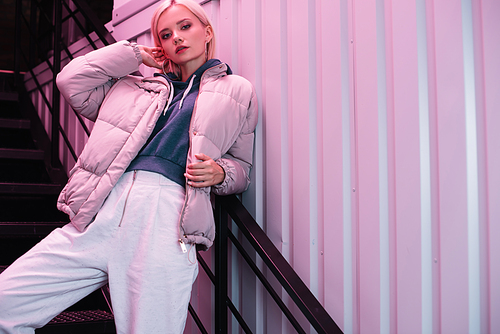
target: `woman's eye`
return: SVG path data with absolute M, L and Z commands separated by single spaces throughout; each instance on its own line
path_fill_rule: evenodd
M 166 39 L 170 38 L 171 34 L 172 33 L 167 33 L 162 35 L 162 39 Z
M 184 30 L 189 29 L 191 26 L 191 24 L 186 24 L 182 26 L 181 29 Z

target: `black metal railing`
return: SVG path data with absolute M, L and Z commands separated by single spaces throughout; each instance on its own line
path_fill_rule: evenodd
M 90 9 L 86 1 L 82 0 L 32 0 L 28 2 L 20 0 L 16 0 L 15 51 L 15 60 L 14 69 L 17 87 L 23 86 L 23 79 L 21 75 L 21 68 L 25 68 L 36 86 L 42 100 L 52 116 L 51 133 L 51 151 L 52 161 L 55 165 L 59 158 L 59 136 L 63 138 L 66 146 L 76 162 L 77 155 L 72 146 L 64 129 L 60 124 L 60 94 L 57 88 L 55 79 L 61 68 L 61 59 L 62 51 L 71 60 L 73 56 L 68 47 L 71 42 L 79 38 L 86 38 L 88 42 L 94 49 L 98 48 L 91 34 L 93 32 L 104 46 L 115 42 L 113 37 Z M 51 96 L 47 96 L 33 69 L 44 62 L 52 73 Z M 81 116 L 75 113 L 84 131 L 89 135 L 89 131 Z M 63 26 L 72 27 L 72 34 L 63 34 Z M 28 45 L 23 41 L 29 41 Z
M 280 284 L 279 289 L 283 288 L 301 313 L 305 316 L 311 326 L 319 333 L 342 333 L 341 330 L 297 274 L 258 224 L 235 195 L 215 197 L 215 210 L 217 237 L 215 244 L 216 259 L 215 266 L 215 300 L 216 314 L 215 325 L 218 333 L 227 333 L 227 311 L 228 307 L 246 334 L 251 332 L 241 315 L 236 309 L 228 296 L 228 243 L 231 242 L 262 284 L 293 327 L 299 333 L 306 333 L 294 315 L 285 304 L 277 291 L 273 287 L 264 273 L 258 267 L 253 255 L 248 253 L 229 227 L 231 220 L 235 223 L 239 231 L 246 239 L 251 246 L 251 251 L 257 254 L 264 264 L 267 270 Z M 204 264 L 203 269 L 208 268 Z
M 215 257 L 214 273 L 199 255 L 199 263 L 215 287 L 215 328 L 217 333 L 228 333 L 228 309 L 245 333 L 253 333 L 241 314 L 228 296 L 228 245 L 232 244 L 257 277 L 293 327 L 299 333 L 306 333 L 292 311 L 285 305 L 280 294 L 283 288 L 298 310 L 318 333 L 342 333 L 340 329 L 245 208 L 236 196 L 215 196 L 215 211 L 217 235 L 214 247 Z M 68 35 L 63 33 L 63 27 L 71 26 L 79 30 L 77 37 L 85 38 L 95 50 L 98 46 L 90 33 L 94 32 L 101 44 L 108 45 L 116 41 L 98 20 L 84 0 L 49 0 L 53 7 L 47 5 L 47 0 L 32 0 L 29 4 L 29 9 L 23 7 L 26 1 L 16 0 L 16 53 L 14 66 L 18 85 L 23 85 L 20 74 L 21 68 L 30 74 L 42 99 L 52 115 L 52 158 L 59 159 L 59 135 L 63 138 L 66 145 L 76 161 L 77 156 L 64 130 L 60 124 L 60 94 L 54 81 L 61 67 L 61 56 L 64 52 L 69 59 L 74 59 L 68 47 L 72 39 Z M 34 67 L 45 62 L 52 73 L 52 93 L 50 97 L 46 96 L 42 85 L 38 82 Z M 232 221 L 236 224 L 241 235 L 245 237 L 251 247 L 251 255 L 228 226 Z M 209 333 L 190 304 L 189 311 L 201 333 Z M 262 260 L 267 274 L 260 270 L 254 259 L 257 255 Z M 269 281 L 271 277 L 279 282 L 278 293 Z M 81 117 L 75 113 L 88 136 L 90 132 Z M 28 47 L 21 43 L 29 39 Z

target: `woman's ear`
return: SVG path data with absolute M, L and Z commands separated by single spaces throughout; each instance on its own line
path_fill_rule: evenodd
M 213 37 L 213 31 L 211 26 L 206 26 L 206 43 L 209 43 Z

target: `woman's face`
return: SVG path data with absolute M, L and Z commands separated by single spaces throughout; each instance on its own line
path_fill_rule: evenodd
M 174 5 L 166 10 L 160 17 L 158 21 L 158 33 L 165 56 L 183 68 L 187 67 L 195 70 L 205 63 L 206 59 L 205 51 L 206 43 L 212 38 L 212 32 L 210 27 L 205 27 L 193 13 L 185 7 L 181 5 Z

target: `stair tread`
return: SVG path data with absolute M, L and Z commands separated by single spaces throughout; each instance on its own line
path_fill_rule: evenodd
M 36 330 L 37 334 L 55 334 L 62 333 L 60 334 L 75 333 L 93 333 L 98 334 L 115 333 L 116 331 L 113 314 L 99 310 L 86 310 L 84 311 L 76 311 L 64 312 L 57 316 L 42 328 Z
M 43 150 L 32 149 L 12 148 L 0 148 L 0 158 L 12 159 L 29 160 L 43 160 L 45 154 Z
M 0 118 L 0 128 L 22 129 L 29 129 L 31 125 L 31 124 L 30 120 L 24 119 L 12 119 Z
M 3 225 L 27 225 L 31 224 L 36 225 L 44 225 L 42 224 L 53 225 L 66 224 L 66 222 L 56 221 L 46 221 L 36 222 L 18 221 L 20 222 L 15 221 L 15 222 L 10 221 L 8 222 L 0 222 L 0 226 Z
M 36 334 L 49 334 L 86 333 L 93 333 L 97 334 L 114 333 L 116 332 L 113 315 L 107 312 L 98 310 L 91 310 L 89 311 L 79 311 L 63 312 L 42 328 L 36 330 Z
M 58 194 L 62 189 L 62 185 L 58 184 L 36 183 L 20 183 L 0 182 L 0 194 Z
M 112 320 L 114 319 L 112 314 L 108 312 L 100 310 L 84 310 L 82 311 L 75 311 L 63 312 L 50 321 L 48 325 L 63 323 L 73 322 L 100 321 Z
M 56 228 L 61 227 L 67 224 L 67 222 L 57 221 L 59 222 L 0 222 L 0 236 L 3 238 L 22 235 L 27 236 L 44 236 L 48 234 Z
M 18 101 L 19 97 L 19 94 L 16 92 L 2 92 L 4 91 L 0 92 L 0 100 L 7 101 Z

